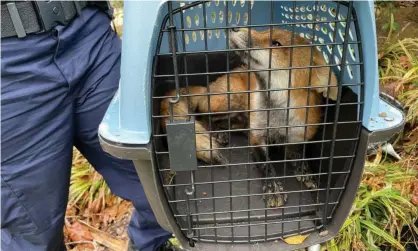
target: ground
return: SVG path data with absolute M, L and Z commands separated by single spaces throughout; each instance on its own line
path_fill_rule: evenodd
M 399 29 L 395 33 L 389 40 L 392 42 L 396 42 L 400 39 L 407 38 L 416 38 L 418 33 L 418 2 L 414 2 L 406 4 L 398 6 L 400 7 L 395 8 L 395 12 L 393 13 L 395 22 L 399 24 Z M 390 16 L 389 18 L 390 13 L 385 7 L 380 10 L 376 9 L 376 14 L 377 18 L 376 22 L 378 42 L 379 46 L 382 46 L 387 39 L 388 35 L 388 32 L 383 30 L 382 28 L 385 24 L 389 22 Z
M 368 157 L 364 175 L 351 216 L 344 225 L 340 236 L 322 248 L 328 250 L 378 250 L 376 246 L 388 246 L 402 251 L 407 242 L 415 243 L 414 235 L 417 231 L 411 223 L 417 220 L 418 190 L 418 185 L 416 173 L 418 169 L 418 155 L 416 145 L 418 141 L 418 129 L 416 121 L 409 121 L 401 138 L 395 143 L 395 149 L 402 157 L 403 161 L 396 161 L 385 157 L 381 150 L 372 156 Z M 130 203 L 116 198 L 109 192 L 107 187 L 101 178 L 75 148 L 74 155 L 70 201 L 67 211 L 65 230 L 65 240 L 69 250 L 125 250 L 128 240 L 126 229 L 133 208 Z M 400 73 L 403 80 L 408 73 L 415 74 L 415 78 L 408 78 L 409 82 L 381 75 L 381 90 L 397 97 L 403 101 L 409 111 L 410 119 L 418 117 L 417 99 L 418 77 L 416 77 L 418 70 L 417 62 L 401 52 L 400 56 L 393 56 L 393 49 L 388 45 L 397 44 L 400 40 L 402 45 L 417 42 L 403 39 L 417 39 L 418 29 L 418 3 L 411 1 L 397 2 L 393 12 L 390 11 L 391 7 L 386 4 L 379 4 L 376 11 L 379 54 L 379 65 L 385 73 L 388 68 L 386 61 L 391 60 L 400 66 Z M 117 7 L 115 23 L 117 31 L 121 34 L 123 12 L 120 10 L 121 0 L 113 3 Z M 373 207 L 379 207 L 382 211 L 385 203 L 389 204 L 385 209 L 390 216 L 374 214 Z M 412 57 L 416 59 L 418 50 L 412 50 Z M 396 22 L 400 26 L 394 31 L 389 31 L 396 26 Z M 362 214 L 366 206 L 369 214 Z M 379 224 L 378 220 L 385 222 L 383 226 Z M 372 219 L 368 223 L 367 218 L 372 215 Z M 392 13 L 394 22 L 389 21 Z M 381 29 L 384 25 L 388 29 Z M 402 205 L 399 209 L 396 205 Z M 407 95 L 416 95 L 411 97 Z

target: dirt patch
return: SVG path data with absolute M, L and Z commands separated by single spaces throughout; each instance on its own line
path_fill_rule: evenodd
M 413 38 L 418 37 L 418 6 L 416 1 L 411 3 L 407 3 L 397 7 L 393 13 L 394 17 L 394 21 L 399 24 L 399 28 L 394 32 L 388 42 L 395 42 L 401 39 L 406 38 Z M 378 46 L 380 46 L 387 40 L 388 30 L 385 31 L 381 28 L 390 21 L 390 7 L 381 7 L 376 10 L 376 25 L 378 42 Z

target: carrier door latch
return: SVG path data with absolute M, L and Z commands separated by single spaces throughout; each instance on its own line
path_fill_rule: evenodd
M 178 72 L 177 61 L 177 45 L 176 36 L 172 6 L 172 1 L 168 2 L 170 38 L 170 48 L 172 53 L 174 77 L 176 89 L 176 98 L 169 100 L 170 119 L 166 126 L 167 136 L 167 141 L 169 153 L 170 164 L 172 171 L 192 171 L 197 170 L 196 143 L 195 132 L 195 126 L 194 121 L 179 120 L 175 120 L 174 117 L 173 105 L 180 101 L 180 92 Z
M 197 170 L 196 142 L 195 131 L 195 126 L 194 121 L 174 120 L 167 123 L 167 141 L 169 153 L 170 166 L 173 171 L 192 171 Z

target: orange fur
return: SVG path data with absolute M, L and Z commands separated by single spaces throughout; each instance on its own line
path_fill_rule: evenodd
M 179 102 L 173 105 L 173 111 L 175 115 L 194 113 L 202 113 L 231 112 L 231 118 L 238 115 L 234 112 L 248 109 L 248 95 L 250 95 L 250 102 L 251 110 L 256 110 L 264 108 L 260 105 L 268 95 L 258 92 L 250 93 L 229 94 L 230 108 L 228 112 L 228 94 L 208 94 L 212 93 L 223 93 L 228 92 L 227 75 L 223 75 L 211 83 L 208 88 L 195 86 L 189 87 L 189 94 L 198 94 L 202 96 L 181 97 Z M 337 97 L 336 79 L 334 74 L 328 82 L 329 67 L 309 68 L 291 70 L 291 88 L 304 87 L 309 86 L 309 76 L 311 71 L 311 86 L 322 88 L 303 89 L 271 91 L 270 103 L 274 103 L 271 108 L 281 108 L 288 106 L 282 102 L 289 95 L 289 107 L 316 106 L 320 104 L 320 92 L 326 97 L 329 81 L 331 86 L 329 96 L 333 99 Z M 318 126 L 308 126 L 305 133 L 304 127 L 297 127 L 297 125 L 314 124 L 320 123 L 321 111 L 320 107 L 289 109 L 289 115 L 292 119 L 289 125 L 296 126 L 289 128 L 289 141 L 294 142 L 312 139 L 318 129 Z M 218 150 L 220 146 L 211 133 L 205 133 L 207 129 L 201 121 L 195 121 L 196 137 L 197 157 L 208 163 L 225 163 L 226 161 Z M 242 71 L 249 68 L 243 66 L 235 69 L 229 74 L 230 92 L 248 91 L 248 73 L 234 73 L 234 71 Z M 272 52 L 271 68 L 282 68 L 290 66 L 290 48 L 274 48 Z M 293 48 L 292 67 L 309 67 L 311 49 L 307 47 Z M 261 48 L 270 47 L 270 29 L 263 32 L 251 31 L 251 43 L 254 47 Z M 245 48 L 244 42 L 248 40 L 248 29 L 241 29 L 230 36 L 230 42 L 231 48 Z M 289 75 L 288 70 L 283 70 L 278 73 L 272 72 L 271 77 L 272 88 L 278 89 L 283 88 L 288 88 L 288 80 L 283 77 Z M 291 45 L 291 32 L 275 29 L 272 33 L 272 40 L 280 41 L 281 45 Z M 267 115 L 267 111 L 250 112 L 250 128 L 263 127 L 263 120 Z M 256 51 L 251 51 L 250 55 L 260 62 L 259 69 L 267 66 L 260 66 L 269 60 L 268 54 L 269 49 Z M 265 132 L 251 131 L 250 140 L 252 145 L 266 144 Z M 250 73 L 250 91 L 264 89 L 256 73 Z M 316 49 L 312 47 L 313 59 L 313 65 L 327 65 L 322 56 Z M 161 102 L 161 115 L 169 115 L 169 100 L 164 98 Z M 296 35 L 293 43 L 298 45 L 309 44 L 305 40 Z M 229 115 L 212 115 L 213 120 L 220 120 L 227 119 Z M 239 113 L 243 118 L 242 124 L 246 123 L 248 113 Z M 270 112 L 270 116 L 283 116 L 283 112 Z M 285 121 L 277 117 L 276 125 L 281 126 Z M 180 95 L 187 95 L 187 90 L 183 87 L 180 91 Z M 166 93 L 167 96 L 175 96 L 175 89 Z M 257 63 L 251 62 L 251 69 L 258 68 Z M 232 125 L 233 129 L 243 127 L 242 125 Z M 186 115 L 174 119 L 189 119 Z M 163 129 L 169 117 L 163 119 Z M 283 129 L 278 129 L 278 134 L 283 135 Z M 202 151 L 202 150 L 216 149 L 211 151 Z M 188 106 L 188 99 L 190 104 L 190 112 Z M 259 74 L 261 78 L 265 75 Z M 210 108 L 208 100 L 210 98 Z

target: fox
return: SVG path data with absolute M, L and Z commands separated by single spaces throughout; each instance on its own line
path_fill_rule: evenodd
M 309 45 L 309 41 L 295 34 L 290 31 L 276 28 L 269 28 L 263 31 L 244 28 L 232 28 L 229 32 L 229 48 L 234 49 L 243 64 L 227 74 L 222 75 L 207 86 L 189 86 L 189 88 L 180 88 L 180 101 L 173 105 L 174 120 L 186 120 L 188 116 L 180 116 L 189 112 L 200 113 L 216 113 L 211 117 L 214 122 L 224 121 L 230 118 L 232 128 L 249 128 L 249 136 L 252 158 L 265 177 L 276 177 L 276 169 L 270 164 L 266 163 L 268 144 L 293 143 L 287 147 L 286 159 L 293 160 L 302 159 L 301 150 L 297 143 L 307 141 L 313 138 L 319 128 L 317 124 L 321 122 L 322 112 L 320 105 L 321 101 L 321 94 L 326 98 L 336 100 L 338 95 L 337 80 L 335 75 L 329 68 L 321 53 L 315 49 L 308 46 L 297 46 L 290 49 L 291 45 Z M 223 165 L 229 163 L 219 149 L 228 142 L 225 133 L 207 133 L 207 126 L 201 121 L 195 120 L 197 159 L 207 163 Z M 280 207 L 287 202 L 287 194 L 283 193 L 284 187 L 280 180 L 273 178 L 263 180 L 263 188 L 264 198 L 268 207 Z M 162 120 L 162 127 L 164 131 L 169 120 L 170 108 L 169 98 L 161 100 L 160 109 L 160 115 L 166 115 Z M 309 173 L 309 167 L 302 161 L 291 161 L 292 168 L 299 173 Z M 310 190 L 317 186 L 312 177 L 308 176 L 298 177 Z M 176 96 L 176 90 L 171 90 L 165 93 L 166 96 Z M 264 71 L 270 69 L 285 68 L 284 70 Z M 256 49 L 248 51 L 248 45 Z M 187 94 L 195 94 L 188 97 L 183 97 Z M 308 95 L 309 86 L 313 87 Z M 207 94 L 211 94 L 209 102 Z M 252 112 L 242 112 L 248 110 Z

